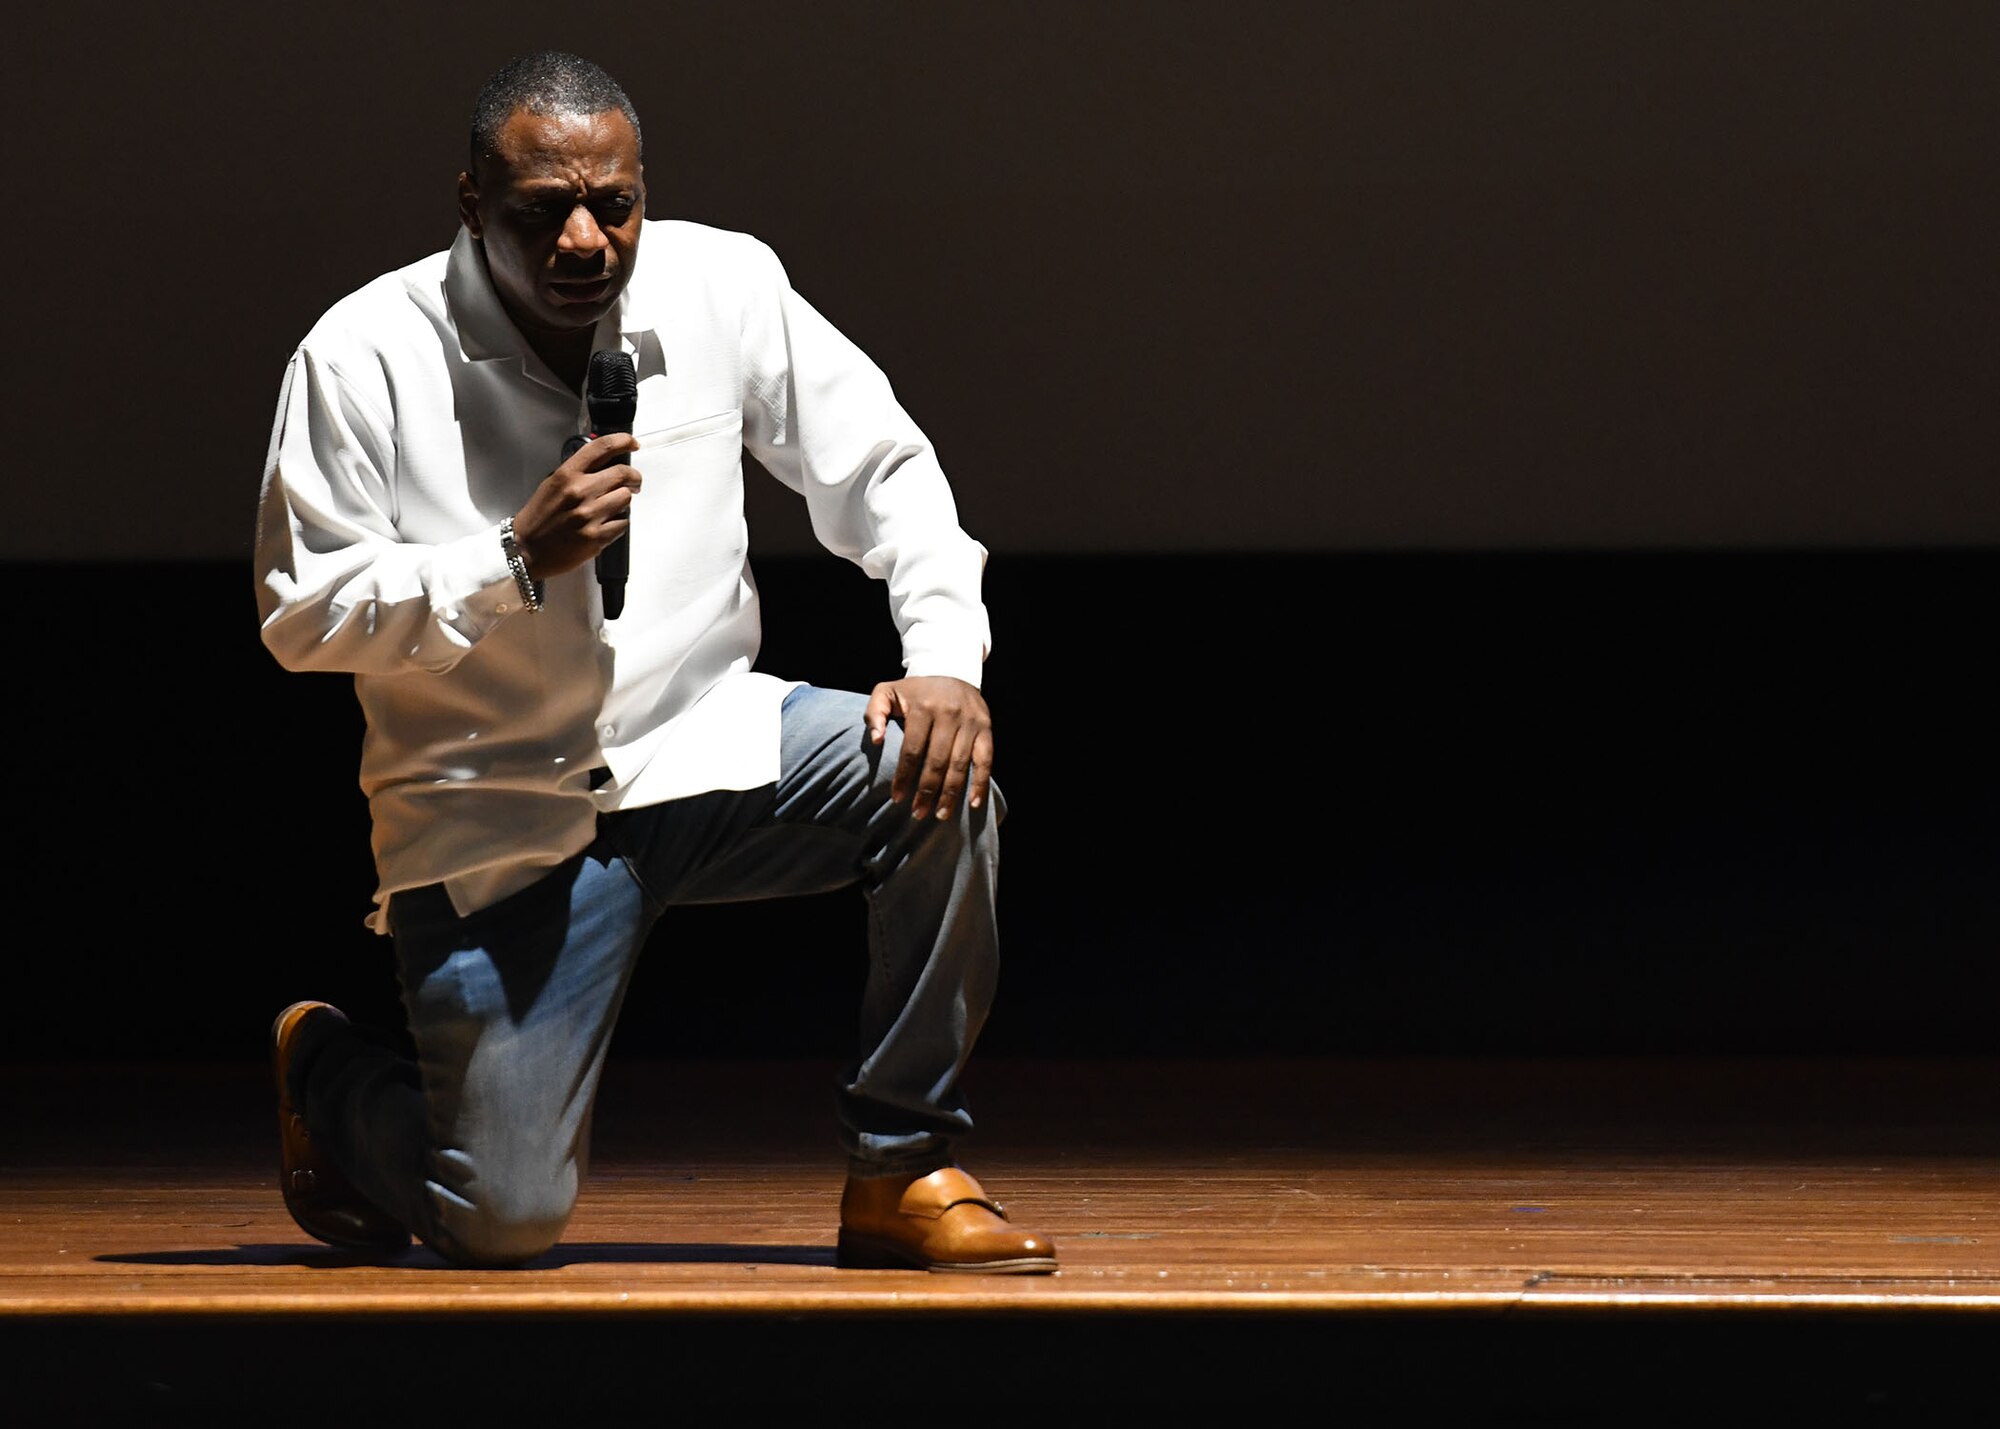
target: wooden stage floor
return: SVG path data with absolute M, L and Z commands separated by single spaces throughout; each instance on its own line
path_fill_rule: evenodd
M 612 1062 L 597 1113 L 596 1158 L 566 1241 L 530 1268 L 456 1271 L 421 1249 L 382 1265 L 317 1246 L 292 1226 L 275 1191 L 275 1121 L 263 1067 L 11 1067 L 0 1075 L 0 1416 L 16 1423 L 70 1423 L 112 1411 L 177 1422 L 328 1422 L 395 1403 L 489 1414 L 707 1405 L 708 1422 L 738 1422 L 762 1408 L 825 1422 L 881 1422 L 884 1401 L 980 1423 L 1114 1406 L 1316 1405 L 1385 1412 L 1446 1410 L 1545 1422 L 1682 1418 L 1717 1406 L 1865 1415 L 1982 1405 L 2000 1356 L 2000 1060 L 1687 1058 L 1090 1061 L 979 1060 L 967 1082 L 981 1129 L 963 1159 L 1015 1216 L 1056 1239 L 1063 1268 L 1055 1277 L 965 1277 L 834 1269 L 832 1251 L 841 1168 L 831 1140 L 831 1067 L 814 1063 Z

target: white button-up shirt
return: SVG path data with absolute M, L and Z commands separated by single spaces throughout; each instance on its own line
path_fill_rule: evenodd
M 683 221 L 647 221 L 626 291 L 597 327 L 594 346 L 629 352 L 639 380 L 634 431 L 644 486 L 632 503 L 626 607 L 606 622 L 592 563 L 546 581 L 543 610 L 525 610 L 503 552 L 499 528 L 559 462 L 565 438 L 588 428 L 587 406 L 528 347 L 499 304 L 477 244 L 462 230 L 452 248 L 376 279 L 331 307 L 288 362 L 264 472 L 255 545 L 262 640 L 288 670 L 350 672 L 367 722 L 359 775 L 370 809 L 378 884 L 368 926 L 383 933 L 389 893 L 441 881 L 462 915 L 516 891 L 590 842 L 598 812 L 776 780 L 781 700 L 794 683 L 752 670 L 761 635 L 742 499 L 743 449 L 806 501 L 817 540 L 885 584 L 907 671 L 979 682 L 991 639 L 980 587 L 986 549 L 960 528 L 953 496 L 927 438 L 900 405 L 882 371 L 792 289 L 774 252 L 754 238 Z M 601 765 L 612 778 L 593 791 L 589 773 Z

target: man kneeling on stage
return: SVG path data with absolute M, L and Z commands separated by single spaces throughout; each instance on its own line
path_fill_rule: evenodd
M 989 645 L 981 545 L 963 530 L 939 460 L 874 363 L 795 292 L 773 251 L 747 235 L 646 215 L 639 119 L 624 91 L 593 63 L 549 51 L 509 63 L 478 94 L 452 246 L 359 287 L 318 319 L 287 365 L 262 486 L 255 550 L 263 643 L 287 670 L 351 672 L 366 724 L 359 776 L 369 804 L 377 883 L 369 927 L 391 939 L 415 1062 L 399 1040 L 313 1000 L 286 1007 L 273 1024 L 285 1203 L 302 1230 L 335 1245 L 399 1252 L 413 1236 L 460 1265 L 520 1265 L 562 1236 L 586 1169 L 591 1110 L 623 993 L 655 922 L 667 908 L 860 888 L 869 953 L 857 1058 L 841 1073 L 834 1104 L 847 1177 L 839 1208 L 838 1264 L 974 1272 L 1053 1272 L 1049 1238 L 1017 1228 L 954 1157 L 972 1127 L 959 1080 L 996 991 L 999 792 L 990 712 L 978 686 Z M 884 584 L 905 672 L 864 692 L 822 688 L 755 670 L 761 618 L 747 564 L 743 450 L 804 500 L 819 541 Z

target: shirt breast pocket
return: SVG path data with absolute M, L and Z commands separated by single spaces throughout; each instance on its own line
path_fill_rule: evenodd
M 684 562 L 699 552 L 724 561 L 739 559 L 745 543 L 741 456 L 742 416 L 734 409 L 635 434 L 640 448 L 628 459 L 644 479 L 632 506 L 631 542 L 634 566 L 649 556 Z
M 660 450 L 685 443 L 699 441 L 727 433 L 737 436 L 739 447 L 742 418 L 740 410 L 729 410 L 636 434 L 642 453 Z

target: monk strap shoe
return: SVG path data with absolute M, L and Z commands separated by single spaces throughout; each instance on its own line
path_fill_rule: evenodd
M 1019 1229 L 1008 1222 L 1003 1211 L 972 1176 L 954 1165 L 924 1174 L 880 1178 L 848 1177 L 843 1193 L 836 1261 L 843 1268 L 917 1268 L 928 1271 L 1003 1274 L 1051 1273 L 1057 1269 L 1055 1247 L 1047 1237 Z

